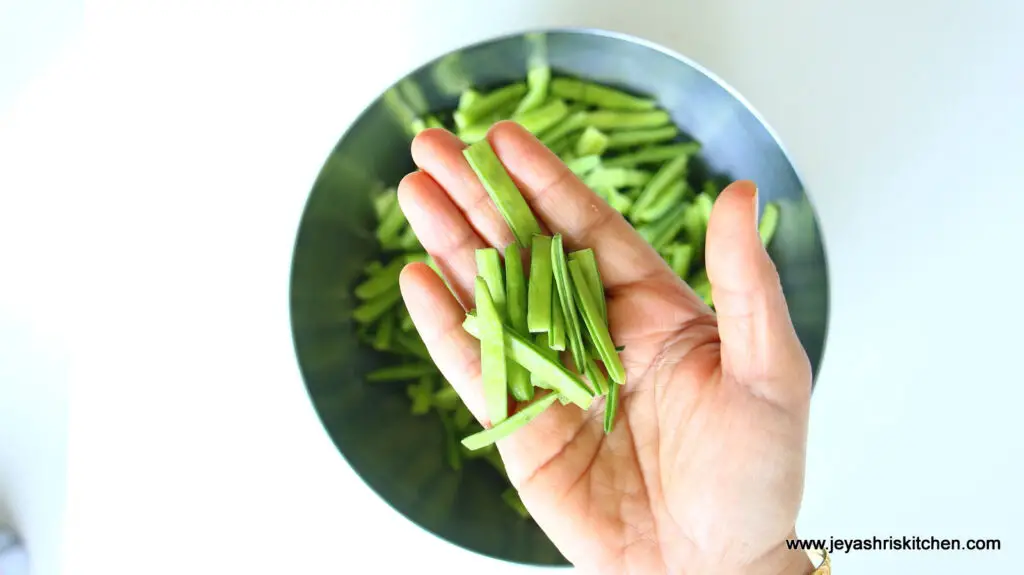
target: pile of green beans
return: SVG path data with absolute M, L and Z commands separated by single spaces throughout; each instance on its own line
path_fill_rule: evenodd
M 708 178 L 701 181 L 688 169 L 701 144 L 686 140 L 669 115 L 654 100 L 575 78 L 554 76 L 547 66 L 534 66 L 524 80 L 482 92 L 472 88 L 462 93 L 456 110 L 415 118 L 409 127 L 411 135 L 430 128 L 448 128 L 468 145 L 464 155 L 511 229 L 516 242 L 503 249 L 490 248 L 477 251 L 476 309 L 468 314 L 463 328 L 480 341 L 483 384 L 489 428 L 479 425 L 432 362 L 408 315 L 398 290 L 398 275 L 405 264 L 418 260 L 433 266 L 402 215 L 393 187 L 374 197 L 378 239 L 385 260 L 368 265 L 355 293 L 360 302 L 353 315 L 361 342 L 394 356 L 393 364 L 368 374 L 367 382 L 405 382 L 413 415 L 437 414 L 448 436 L 446 458 L 453 469 L 461 470 L 465 459 L 483 458 L 504 474 L 494 443 L 519 429 L 557 401 L 587 410 L 595 397 L 605 396 L 605 433 L 613 432 L 620 386 L 625 383 L 625 373 L 609 328 L 604 290 L 594 251 L 586 249 L 565 253 L 560 235 L 543 236 L 534 215 L 484 137 L 496 121 L 515 120 L 545 143 L 594 192 L 625 217 L 707 304 L 713 307 L 710 285 L 703 264 L 704 242 L 712 206 L 721 188 Z M 768 246 L 779 223 L 778 206 L 767 203 L 758 224 L 762 242 Z M 518 514 L 529 516 L 511 486 L 502 497 Z M 530 257 L 529 270 L 524 269 L 524 253 Z

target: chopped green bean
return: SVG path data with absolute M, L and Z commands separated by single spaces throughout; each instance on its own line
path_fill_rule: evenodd
M 506 289 L 501 257 L 497 249 L 493 248 L 481 248 L 476 250 L 475 256 L 478 273 L 486 282 L 491 298 L 498 313 L 504 323 L 508 316 Z
M 373 348 L 379 351 L 386 351 L 391 347 L 395 324 L 395 317 L 391 314 L 385 314 L 378 326 L 377 330 L 374 337 Z
M 464 403 L 460 403 L 453 415 L 452 420 L 457 430 L 464 430 L 470 426 L 470 425 L 475 423 L 474 417 L 465 405 Z
M 704 184 L 702 192 L 713 200 L 717 198 L 721 190 L 715 183 L 714 181 L 708 180 Z
M 412 401 L 411 413 L 414 415 L 422 415 L 429 412 L 433 404 L 434 382 L 432 375 L 425 375 L 420 377 L 418 383 L 407 386 L 407 394 Z
M 681 179 L 662 189 L 660 193 L 643 208 L 634 207 L 630 214 L 633 221 L 640 223 L 650 222 L 656 220 L 669 211 L 672 207 L 677 205 L 684 200 L 690 190 L 686 181 Z
M 625 131 L 613 132 L 609 135 L 608 148 L 610 150 L 629 148 L 646 144 L 651 144 L 663 142 L 671 140 L 679 135 L 679 129 L 673 125 L 659 128 Z
M 579 156 L 596 155 L 600 155 L 606 150 L 608 143 L 608 136 L 598 129 L 591 126 L 586 128 L 580 136 L 575 145 L 575 153 Z
M 686 143 L 651 146 L 639 149 L 635 152 L 624 154 L 611 158 L 603 160 L 604 165 L 608 167 L 632 167 L 644 164 L 658 164 L 682 156 L 691 156 L 699 151 L 700 145 L 695 142 L 686 142 Z
M 576 131 L 585 128 L 587 115 L 582 111 L 571 113 L 561 121 L 542 134 L 540 134 L 540 138 L 543 143 L 557 153 L 556 145 L 563 141 L 567 136 Z
M 569 78 L 553 78 L 550 83 L 550 90 L 555 96 L 569 100 L 574 100 L 604 108 L 626 110 L 650 110 L 655 108 L 656 102 L 652 99 L 638 97 L 616 89 L 590 82 Z
M 445 380 L 440 389 L 434 393 L 432 402 L 435 407 L 442 410 L 449 411 L 453 411 L 458 407 L 460 400 L 458 395 L 454 388 Z
M 585 366 L 585 374 L 598 395 L 602 395 L 608 392 L 609 388 L 607 381 L 600 369 L 592 357 L 588 357 Z
M 535 337 L 534 342 L 538 349 L 548 358 L 555 362 L 559 362 L 559 352 L 551 348 L 549 344 L 549 333 L 538 333 Z M 535 387 L 545 389 L 550 389 L 550 386 L 542 379 L 535 374 L 531 372 L 531 384 Z
M 353 319 L 358 323 L 365 324 L 375 321 L 388 311 L 393 308 L 401 298 L 401 293 L 398 285 L 394 284 L 387 290 L 367 300 L 352 312 Z
M 390 188 L 373 197 L 372 201 L 375 214 L 376 214 L 378 221 L 382 221 L 391 210 L 392 206 L 397 205 L 397 192 L 395 188 Z
M 585 155 L 566 162 L 567 166 L 573 173 L 579 177 L 585 176 L 586 174 L 599 167 L 602 161 L 600 155 Z
M 371 382 L 402 381 L 407 381 L 417 379 L 426 375 L 432 375 L 437 373 L 437 369 L 435 365 L 431 363 L 418 362 L 386 367 L 375 370 L 366 375 L 366 381 Z
M 541 235 L 535 235 L 532 240 L 531 251 L 531 265 L 528 290 L 527 317 L 527 325 L 529 333 L 540 333 L 549 331 L 552 323 L 551 313 L 552 289 L 552 279 L 550 237 Z
M 594 296 L 588 288 L 585 275 L 579 261 L 570 261 L 568 265 L 576 290 L 576 295 L 580 303 L 581 315 L 601 359 L 609 373 L 609 377 L 616 383 L 621 384 L 625 383 L 625 371 L 607 327 L 601 318 L 599 306 L 595 300 Z
M 597 195 L 609 203 L 610 206 L 621 214 L 627 214 L 633 205 L 633 201 L 627 194 L 619 193 L 616 189 L 608 187 L 597 187 L 593 189 Z
M 520 247 L 528 248 L 533 235 L 541 233 L 539 225 L 529 206 L 491 147 L 487 140 L 482 140 L 465 148 L 464 154 L 479 179 L 509 226 Z
M 605 406 L 604 421 L 604 430 L 606 434 L 610 434 L 614 428 L 614 422 L 618 406 L 618 399 L 620 394 L 619 385 L 611 385 L 608 392 Z
M 431 115 L 428 115 L 425 120 L 426 127 L 429 129 L 438 128 L 443 129 L 444 127 L 443 123 L 435 116 Z
M 560 361 L 552 360 L 547 352 L 538 348 L 532 341 L 510 329 L 506 329 L 504 333 L 505 339 L 505 349 L 508 358 L 520 364 L 546 383 L 548 387 L 556 391 L 584 410 L 588 409 L 593 399 L 592 393 L 582 380 L 563 366 Z M 466 332 L 479 340 L 480 332 L 480 320 L 472 314 L 468 314 L 462 326 Z
M 522 258 L 518 247 L 514 243 L 505 247 L 505 266 L 506 292 L 509 322 L 512 328 L 523 334 L 529 333 L 527 318 L 527 288 L 524 274 Z M 530 381 L 530 373 L 523 367 L 513 362 L 508 362 L 508 386 L 514 398 L 518 401 L 530 401 L 533 397 L 534 391 Z
M 683 179 L 686 172 L 689 156 L 679 155 L 663 165 L 650 180 L 634 203 L 631 214 L 643 213 L 649 205 L 653 204 L 672 184 Z
M 527 80 L 528 90 L 526 94 L 519 103 L 513 114 L 514 118 L 539 107 L 545 102 L 548 92 L 548 86 L 551 79 L 551 69 L 546 65 L 532 66 L 527 73 Z
M 398 348 L 427 361 L 432 361 L 428 350 L 416 332 L 406 332 L 400 331 L 394 334 L 394 342 Z
M 559 295 L 557 289 L 552 289 L 551 316 L 551 325 L 549 329 L 549 344 L 552 350 L 561 351 L 566 350 L 567 342 L 565 319 L 561 306 Z
M 376 232 L 377 238 L 381 245 L 388 249 L 392 249 L 398 246 L 398 242 L 400 238 L 400 233 L 407 222 L 404 213 L 398 203 L 391 203 L 387 213 L 382 220 Z
M 695 246 L 695 249 L 698 254 L 703 252 L 707 228 L 710 218 L 713 205 L 713 200 L 704 194 L 699 194 L 694 200 L 694 202 L 684 217 L 684 229 L 689 242 Z
M 482 276 L 477 276 L 475 283 L 475 294 L 477 313 L 479 317 L 481 350 L 481 374 L 487 415 L 493 426 L 507 418 L 508 410 L 507 364 L 505 354 L 505 332 L 501 316 L 489 291 L 487 283 Z
M 525 83 L 520 82 L 498 88 L 486 94 L 481 94 L 472 90 L 465 92 L 460 100 L 459 109 L 455 112 L 454 117 L 457 126 L 461 128 L 470 126 L 506 105 L 516 102 L 526 94 L 527 88 Z
M 601 316 L 603 321 L 607 325 L 607 318 L 606 297 L 602 279 L 600 275 L 595 254 L 592 248 L 586 248 L 569 253 L 569 261 L 577 261 L 582 269 L 587 282 L 587 286 L 600 306 Z
M 711 291 L 711 285 L 705 270 L 701 269 L 690 279 L 687 282 L 698 296 L 700 296 L 707 305 L 713 306 L 713 301 Z
M 514 487 L 508 487 L 502 494 L 502 498 L 510 508 L 514 510 L 521 518 L 525 519 L 530 517 L 529 511 L 526 508 Z
M 665 258 L 676 275 L 684 279 L 688 276 L 689 269 L 693 260 L 694 252 L 695 251 L 692 245 L 679 243 L 673 243 L 666 246 L 662 252 Z
M 554 281 L 565 323 L 568 345 L 577 371 L 582 373 L 584 364 L 584 351 L 581 328 L 573 290 L 573 282 L 568 272 L 561 234 L 555 234 L 552 239 L 552 266 Z
M 378 270 L 369 274 L 369 278 L 364 281 L 357 286 L 354 291 L 356 297 L 362 300 L 372 299 L 382 293 L 395 286 L 405 263 L 402 259 L 394 259 L 387 266 L 383 266 Z
M 552 392 L 545 396 L 535 400 L 513 415 L 489 428 L 465 438 L 462 441 L 462 445 L 470 450 L 477 450 L 507 437 L 527 424 L 546 410 L 557 399 L 557 395 Z
M 612 130 L 657 128 L 665 126 L 672 122 L 668 112 L 661 110 L 655 110 L 634 112 L 607 110 L 599 110 L 588 113 L 587 120 L 588 126 L 602 130 Z
M 554 126 L 569 114 L 568 106 L 561 100 L 554 100 L 540 107 L 518 116 L 515 120 L 528 131 L 535 135 L 540 134 Z
M 595 169 L 588 174 L 584 179 L 585 184 L 589 187 L 594 188 L 604 187 L 613 189 L 636 186 L 641 186 L 649 182 L 652 176 L 650 172 L 626 168 L 609 168 L 601 166 Z
M 417 248 L 422 248 L 420 243 L 411 226 L 408 226 L 400 235 L 396 243 L 397 247 L 404 250 L 416 249 Z
M 763 245 L 767 247 L 770 243 L 777 229 L 779 220 L 779 209 L 777 204 L 768 201 L 765 205 L 758 227 L 759 235 Z
M 443 411 L 438 414 L 441 420 L 445 434 L 445 441 L 447 460 L 452 470 L 457 471 L 462 470 L 462 461 L 460 445 L 458 438 L 453 416 Z

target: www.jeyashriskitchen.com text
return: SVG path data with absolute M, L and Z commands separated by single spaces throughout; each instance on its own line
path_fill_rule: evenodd
M 829 554 L 847 553 L 857 551 L 1000 551 L 1002 542 L 998 539 L 958 539 L 914 536 L 890 537 L 851 538 L 805 539 L 786 540 L 787 547 L 792 550 L 827 550 Z

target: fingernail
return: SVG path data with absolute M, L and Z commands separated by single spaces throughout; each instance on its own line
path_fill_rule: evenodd
M 754 190 L 752 197 L 755 231 L 758 227 L 759 221 L 759 191 L 755 183 Z

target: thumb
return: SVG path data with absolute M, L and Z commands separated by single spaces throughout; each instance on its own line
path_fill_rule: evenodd
M 811 378 L 810 364 L 793 327 L 776 268 L 762 245 L 757 229 L 757 189 L 753 182 L 739 181 L 728 186 L 716 199 L 708 227 L 705 256 L 707 273 L 718 318 L 723 369 L 740 383 L 753 389 L 757 394 L 785 405 L 809 397 Z

